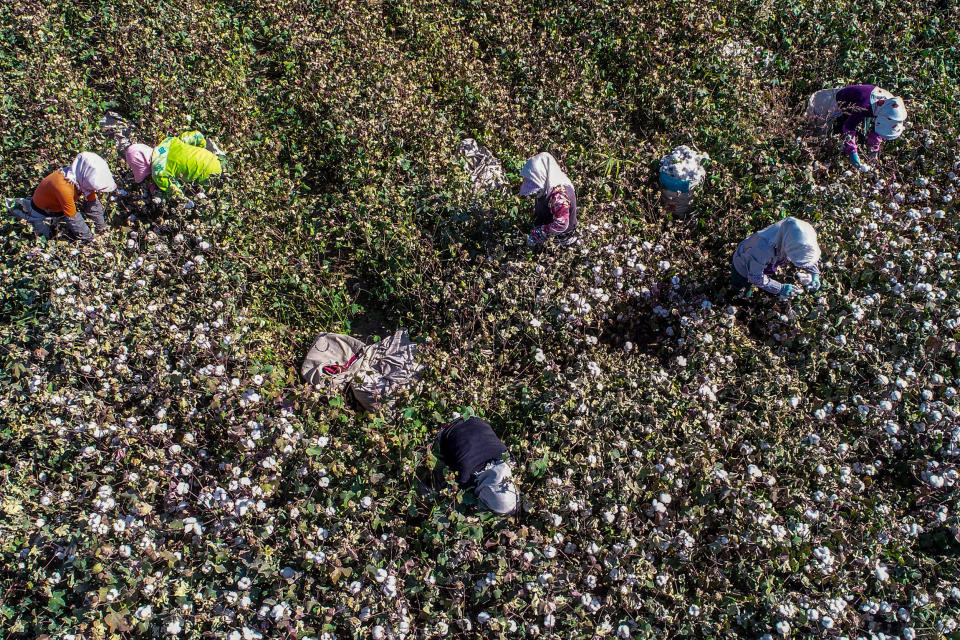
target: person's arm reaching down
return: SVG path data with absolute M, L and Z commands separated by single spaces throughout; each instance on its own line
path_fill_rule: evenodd
M 534 228 L 530 235 L 533 244 L 539 244 L 545 241 L 546 239 L 566 232 L 569 227 L 570 201 L 562 187 L 558 187 L 549 195 L 549 205 L 553 219 L 551 223 Z

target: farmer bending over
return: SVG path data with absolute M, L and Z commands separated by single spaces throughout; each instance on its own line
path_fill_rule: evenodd
M 907 116 L 904 100 L 875 85 L 852 85 L 846 87 L 818 92 L 811 100 L 808 115 L 826 123 L 828 128 L 832 120 L 833 131 L 842 135 L 845 153 L 856 168 L 866 171 L 870 169 L 860 156 L 857 139 L 861 125 L 869 118 L 873 118 L 866 133 L 866 141 L 869 152 L 868 159 L 872 161 L 878 157 L 882 141 L 898 139 L 904 130 Z
M 749 292 L 751 285 L 782 298 L 790 298 L 801 293 L 798 287 L 788 284 L 782 284 L 773 278 L 779 267 L 789 262 L 805 273 L 801 277 L 808 291 L 816 291 L 821 287 L 819 264 L 821 254 L 814 229 L 809 223 L 792 217 L 788 217 L 753 234 L 740 243 L 733 257 L 731 272 L 731 284 L 736 292 Z
M 511 479 L 512 475 L 510 463 L 504 459 L 507 449 L 486 421 L 474 417 L 467 419 L 458 419 L 444 427 L 437 436 L 435 443 L 444 462 L 457 473 L 459 485 L 463 488 L 471 488 L 478 499 L 490 510 L 500 515 L 509 515 L 517 509 L 518 493 Z
M 49 216 L 64 220 L 69 238 L 85 243 L 91 241 L 94 236 L 84 218 L 92 220 L 98 233 L 107 231 L 107 226 L 104 217 L 104 209 L 97 197 L 97 193 L 107 193 L 116 190 L 116 184 L 106 161 L 97 154 L 90 152 L 79 153 L 70 165 L 57 170 L 45 177 L 36 188 L 29 203 L 34 215 Z
M 560 244 L 567 245 L 575 241 L 574 231 L 577 225 L 577 209 L 576 196 L 573 184 L 550 153 L 542 152 L 527 160 L 521 172 L 523 179 L 519 193 L 520 197 L 535 196 L 534 228 L 527 238 L 527 245 L 531 247 L 544 243 L 548 238 L 555 237 Z
M 213 141 L 207 139 L 198 131 L 189 131 L 178 137 L 167 137 L 155 149 L 143 144 L 133 144 L 126 148 L 124 155 L 138 184 L 143 181 L 152 174 L 151 194 L 156 187 L 180 199 L 184 198 L 180 184 L 185 181 L 195 181 L 202 184 L 210 177 L 221 174 L 222 170 L 220 158 L 222 154 Z M 210 147 L 214 152 L 209 151 L 204 147 Z

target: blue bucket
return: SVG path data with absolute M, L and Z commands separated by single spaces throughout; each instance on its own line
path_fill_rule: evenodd
M 659 175 L 659 181 L 663 187 L 671 191 L 686 193 L 690 191 L 690 181 L 676 178 L 666 173 L 664 169 L 661 169 Z

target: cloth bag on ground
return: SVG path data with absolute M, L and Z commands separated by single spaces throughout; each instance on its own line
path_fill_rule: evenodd
M 420 379 L 423 367 L 416 361 L 417 345 L 411 341 L 406 329 L 399 329 L 391 337 L 367 347 L 356 378 L 351 384 L 353 394 L 359 403 L 367 410 L 374 411 L 380 406 L 391 402 L 397 391 L 410 386 Z
M 313 385 L 339 389 L 348 386 L 356 399 L 365 409 L 373 411 L 383 404 L 389 404 L 396 392 L 411 385 L 420 379 L 423 367 L 416 361 L 417 345 L 411 341 L 406 329 L 400 329 L 387 339 L 370 345 L 350 336 L 332 333 L 324 333 L 319 336 L 308 353 L 301 367 L 301 373 L 306 381 Z
M 838 106 L 836 96 L 840 88 L 820 90 L 814 93 L 809 99 L 806 113 L 806 117 L 815 134 L 820 135 L 827 135 L 831 133 L 834 120 L 843 114 Z
M 472 184 L 477 191 L 490 190 L 505 186 L 508 182 L 500 162 L 486 146 L 480 146 L 473 138 L 466 138 L 459 144 L 459 152 L 467 161 L 467 167 Z
M 321 333 L 309 351 L 301 367 L 301 373 L 308 383 L 317 386 L 341 387 L 349 383 L 360 367 L 366 346 L 362 341 L 347 335 L 331 333 Z

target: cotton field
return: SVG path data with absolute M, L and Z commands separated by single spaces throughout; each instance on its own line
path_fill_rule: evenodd
M 0 224 L 0 573 L 0 637 L 68 640 L 120 638 L 322 639 L 519 638 L 844 638 L 960 638 L 960 240 L 956 206 L 960 161 L 953 5 L 844 5 L 835 13 L 792 0 L 713 2 L 692 9 L 667 2 L 510 5 L 418 2 L 117 4 L 98 1 L 54 7 L 24 3 L 0 7 L 0 70 L 8 88 L 0 107 L 3 198 L 28 198 L 40 179 L 86 149 L 109 162 L 119 189 L 103 200 L 108 230 L 87 245 L 37 237 L 24 221 L 7 215 Z M 424 376 L 373 412 L 364 411 L 347 392 L 305 383 L 300 363 L 320 332 L 346 333 L 373 345 L 403 326 L 416 343 Z M 195 128 L 216 139 L 228 160 L 221 184 L 185 188 L 183 199 L 154 196 L 137 184 L 101 125 L 107 109 L 122 114 L 147 141 Z M 861 172 L 844 158 L 839 137 L 811 135 L 800 116 L 814 90 L 862 82 L 898 90 L 910 108 L 906 131 Z M 730 294 L 731 257 L 743 238 L 789 215 L 811 222 L 819 238 L 821 287 L 793 297 Z M 512 456 L 520 506 L 504 518 L 489 512 L 438 458 L 434 437 L 455 416 L 479 416 L 490 423 Z M 579 220 L 575 242 L 527 247 L 534 205 L 517 197 L 524 160 L 543 150 L 553 153 L 576 188 Z M 675 217 L 659 201 L 661 170 L 697 186 L 692 211 Z M 811 275 L 786 265 L 778 277 L 803 289 Z M 477 149 L 465 157 L 460 142 L 473 138 Z

